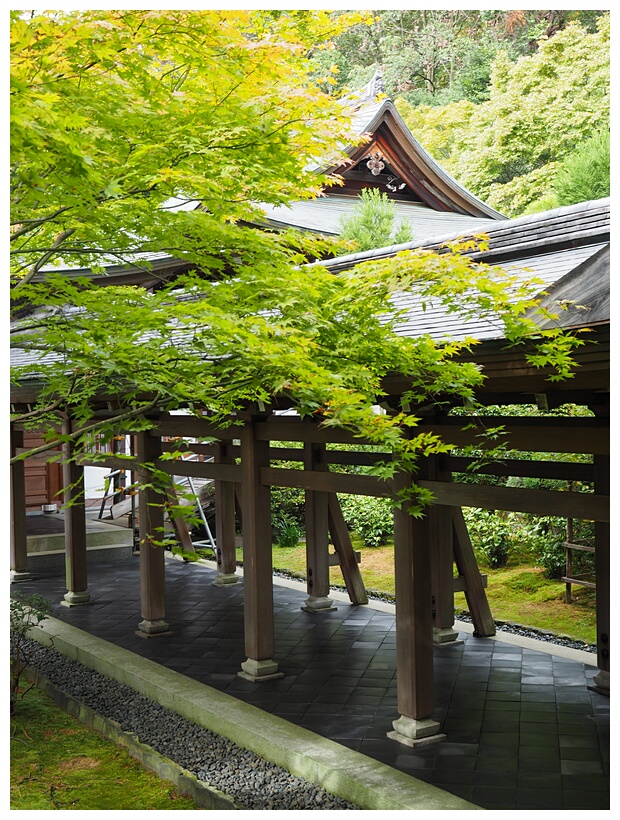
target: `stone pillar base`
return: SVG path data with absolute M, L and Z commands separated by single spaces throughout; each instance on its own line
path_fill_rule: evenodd
M 163 620 L 149 620 L 145 619 L 138 624 L 138 629 L 135 634 L 139 637 L 146 638 L 170 636 L 174 633 L 169 628 L 169 624 Z
M 609 696 L 610 692 L 610 672 L 599 670 L 593 678 L 593 685 L 587 687 L 590 689 L 597 692 Z
M 10 583 L 16 583 L 28 581 L 32 579 L 31 573 L 27 571 L 11 570 L 10 575 Z
M 90 594 L 86 591 L 77 592 L 69 591 L 64 595 L 64 599 L 59 603 L 63 606 L 67 606 L 68 607 L 85 605 L 90 603 Z
M 433 643 L 435 646 L 454 645 L 463 643 L 462 639 L 458 640 L 458 632 L 451 627 L 439 628 L 433 627 Z
M 237 673 L 239 677 L 254 682 L 266 681 L 284 677 L 283 673 L 278 671 L 278 663 L 272 659 L 256 660 L 249 658 L 241 664 L 242 670 Z
M 329 597 L 321 597 L 309 596 L 301 607 L 303 611 L 315 613 L 320 612 L 332 611 L 336 609 L 332 601 Z
M 404 716 L 402 716 L 393 722 L 393 726 L 395 731 L 387 733 L 387 737 L 394 740 L 411 747 L 437 742 L 445 738 L 445 734 L 439 733 L 440 724 L 436 721 L 429 718 L 425 719 L 417 720 Z
M 218 586 L 223 586 L 234 585 L 240 582 L 240 578 L 234 573 L 218 573 L 216 577 L 213 581 L 211 585 Z

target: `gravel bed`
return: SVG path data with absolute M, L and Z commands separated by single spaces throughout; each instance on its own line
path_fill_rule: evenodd
M 33 641 L 27 641 L 31 665 L 57 688 L 79 701 L 101 716 L 117 722 L 124 731 L 132 733 L 143 743 L 195 775 L 200 780 L 228 795 L 245 808 L 255 810 L 355 810 L 360 808 L 328 793 L 323 789 L 292 774 L 280 767 L 157 704 L 129 687 L 94 671 L 52 649 L 46 648 Z

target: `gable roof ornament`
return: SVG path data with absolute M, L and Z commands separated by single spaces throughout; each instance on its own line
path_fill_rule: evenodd
M 381 94 L 385 94 L 385 87 L 381 68 L 378 67 L 373 77 L 368 84 L 368 97 L 375 98 Z

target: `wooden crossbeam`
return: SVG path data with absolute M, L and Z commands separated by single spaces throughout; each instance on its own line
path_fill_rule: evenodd
M 340 474 L 328 472 L 306 471 L 277 468 L 263 468 L 260 474 L 261 482 L 266 485 L 289 487 L 325 492 L 339 492 L 353 494 L 383 497 L 388 497 L 392 495 L 392 481 L 365 475 Z
M 465 576 L 460 576 L 453 578 L 453 592 L 468 592 L 468 585 Z M 486 574 L 480 573 L 480 577 L 483 589 L 484 588 L 485 590 L 488 586 L 488 577 Z
M 175 533 L 176 537 L 184 551 L 194 553 L 195 549 L 193 544 L 187 522 L 184 517 L 178 514 L 173 515 L 169 513 L 169 519 Z M 168 503 L 176 507 L 180 507 L 177 491 L 173 488 L 169 488 L 166 495 Z
M 170 475 L 185 476 L 212 479 L 233 482 L 240 482 L 241 478 L 241 467 L 238 465 L 222 463 L 202 462 L 180 460 L 159 461 L 158 467 Z
M 464 579 L 465 587 L 464 592 L 476 635 L 486 637 L 495 635 L 496 629 L 484 588 L 483 577 L 480 572 L 461 508 L 452 508 L 452 518 L 454 538 L 453 545 L 455 562 L 460 576 Z
M 358 565 L 362 555 L 354 550 L 338 498 L 335 493 L 330 493 L 328 497 L 328 515 L 329 529 L 336 553 L 335 558 L 341 569 L 347 590 L 352 603 L 360 605 L 368 603 L 368 597 Z
M 558 491 L 469 484 L 449 483 L 433 481 L 420 481 L 419 485 L 431 491 L 435 498 L 435 503 L 456 507 L 474 507 L 523 512 L 605 522 L 609 522 L 609 496 L 587 493 L 571 493 Z
M 341 567 L 341 560 L 339 555 L 337 552 L 329 553 L 328 563 L 330 567 Z M 361 564 L 361 551 L 353 551 L 354 560 L 355 560 L 357 564 Z

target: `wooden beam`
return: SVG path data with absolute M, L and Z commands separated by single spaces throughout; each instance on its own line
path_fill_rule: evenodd
M 166 619 L 165 556 L 162 543 L 164 532 L 164 513 L 165 495 L 152 487 L 144 486 L 139 491 L 140 576 L 141 621 L 136 634 L 141 637 L 149 637 L 171 635 Z M 146 431 L 136 434 L 137 452 L 137 459 L 140 465 L 138 472 L 138 483 L 146 485 L 150 484 L 151 477 L 145 464 L 156 464 L 161 454 L 161 442 L 159 438 L 151 436 Z
M 480 572 L 461 508 L 452 508 L 452 520 L 454 535 L 453 543 L 455 560 L 459 574 L 464 579 L 465 587 L 465 596 L 474 627 L 474 635 L 488 637 L 495 635 L 496 631 L 495 625 L 485 592 L 483 577 Z
M 434 709 L 433 637 L 432 630 L 432 597 L 430 581 L 431 569 L 431 547 L 428 515 L 418 519 L 397 507 L 394 511 L 394 546 L 396 614 L 396 634 L 398 710 L 401 716 L 417 721 L 430 719 Z M 394 479 L 394 485 L 397 492 L 411 486 L 411 477 L 399 472 Z
M 453 592 L 464 592 L 468 591 L 468 585 L 466 579 L 462 576 L 458 575 L 460 576 L 453 578 Z M 486 574 L 480 573 L 480 577 L 483 588 L 486 589 L 488 586 L 488 577 Z
M 31 579 L 28 567 L 26 521 L 25 465 L 24 460 L 11 465 L 10 472 L 11 507 L 10 512 L 10 568 L 12 581 L 25 581 Z M 15 455 L 23 446 L 23 430 L 18 430 L 11 426 L 10 434 L 11 450 L 11 456 Z
M 341 561 L 340 557 L 337 552 L 329 553 L 329 567 L 341 567 Z M 353 560 L 359 565 L 361 562 L 361 551 L 352 550 Z
M 370 443 L 343 430 L 335 428 L 324 428 L 317 424 L 304 422 L 300 419 L 294 418 L 286 419 L 275 417 L 275 419 L 258 424 L 256 434 L 258 440 L 277 441 L 295 441 L 319 444 L 335 443 L 354 444 L 366 444 Z
M 76 463 L 83 467 L 89 466 L 100 467 L 104 467 L 113 470 L 120 469 L 130 471 L 137 471 L 138 467 L 138 462 L 136 458 L 116 456 L 111 454 L 107 455 L 103 458 L 99 458 L 95 459 L 90 457 L 88 453 L 83 453 L 76 456 Z
M 166 472 L 170 475 L 185 476 L 210 479 L 217 479 L 222 481 L 237 482 L 241 481 L 241 467 L 234 464 L 188 461 L 177 459 L 179 460 L 158 460 L 158 468 Z
M 361 554 L 354 550 L 338 498 L 335 493 L 329 493 L 328 498 L 328 520 L 331 537 L 336 553 L 337 564 L 341 569 L 349 597 L 353 604 L 363 605 L 368 603 L 368 598 L 359 567 Z
M 391 454 L 379 452 L 358 452 L 331 450 L 326 450 L 325 455 L 325 463 L 332 464 L 359 466 L 373 466 L 379 462 L 388 461 L 392 460 Z
M 300 488 L 325 492 L 336 492 L 383 497 L 391 497 L 393 482 L 366 475 L 341 474 L 326 472 L 306 471 L 278 468 L 264 468 L 260 474 L 261 482 L 268 485 Z
M 240 438 L 244 426 L 234 425 L 226 427 L 220 427 L 213 424 L 209 419 L 192 416 L 168 416 L 156 420 L 155 426 L 149 431 L 149 435 L 171 437 L 228 439 Z
M 235 484 L 216 479 L 215 488 L 216 556 L 218 576 L 215 581 L 216 585 L 236 582 L 236 544 L 235 521 Z M 233 461 L 232 457 L 227 455 L 227 442 L 222 442 L 215 446 L 215 464 L 229 464 Z
M 609 426 L 595 418 L 550 417 L 463 417 L 444 418 L 439 422 L 425 423 L 414 429 L 414 434 L 418 432 L 428 432 L 440 436 L 443 441 L 457 446 L 474 445 L 482 449 L 489 449 L 502 442 L 512 449 L 530 452 L 609 454 Z M 485 443 L 484 436 L 487 430 L 504 425 L 504 433 L 498 438 Z
M 179 511 L 175 510 L 174 516 L 169 510 L 169 519 L 178 541 L 185 552 L 195 553 L 195 549 L 191 539 L 191 535 L 188 527 L 187 522 L 183 516 L 179 515 Z M 178 495 L 174 487 L 172 487 L 168 491 L 167 496 L 168 506 L 180 507 Z
M 454 557 L 451 507 L 442 505 L 433 505 L 427 510 L 429 534 L 432 548 L 431 574 L 433 601 L 433 631 L 435 643 L 442 644 L 454 641 L 458 635 L 454 628 L 454 602 L 453 573 Z M 427 473 L 430 477 L 443 483 L 450 483 L 450 474 L 441 470 L 437 456 L 427 457 Z
M 87 587 L 86 520 L 84 498 L 84 469 L 73 460 L 74 450 L 72 441 L 68 441 L 63 444 L 64 461 L 63 467 L 64 501 L 65 559 L 67 592 L 61 604 L 68 606 L 87 604 L 90 598 Z M 72 423 L 67 419 L 63 424 L 62 431 L 64 435 L 70 435 L 72 431 Z
M 596 588 L 597 642 L 597 664 L 600 671 L 594 680 L 601 689 L 609 691 L 610 654 L 610 522 L 596 521 L 595 526 L 595 566 Z M 610 457 L 595 456 L 595 492 L 610 493 Z
M 542 515 L 549 515 L 567 518 L 571 517 L 586 520 L 609 521 L 609 496 L 586 493 L 571 493 L 558 491 L 471 484 L 448 483 L 433 481 L 419 481 L 421 486 L 431 491 L 435 497 L 435 503 L 456 507 L 473 507 L 524 512 Z
M 593 480 L 594 473 L 593 464 L 577 462 L 563 462 L 537 461 L 514 459 L 504 459 L 496 462 L 484 464 L 481 468 L 468 473 L 473 476 L 488 475 L 510 477 L 525 477 L 542 478 L 554 480 L 579 481 L 589 482 Z M 467 472 L 470 466 L 475 464 L 478 460 L 474 458 L 449 456 L 443 455 L 441 459 L 442 467 L 453 472 Z

